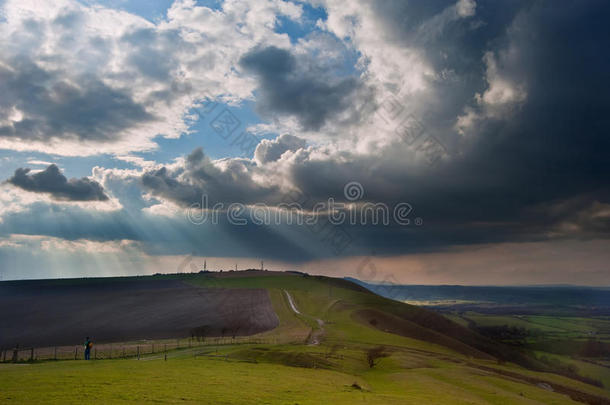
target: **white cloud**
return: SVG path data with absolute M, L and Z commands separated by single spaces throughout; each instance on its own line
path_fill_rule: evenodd
M 488 107 L 492 112 L 496 109 L 509 105 L 517 104 L 522 102 L 526 99 L 527 95 L 523 84 L 517 83 L 509 77 L 504 76 L 499 68 L 497 59 L 492 52 L 487 52 L 484 57 L 484 60 L 487 68 L 486 73 L 486 79 L 489 85 L 488 89 L 481 95 L 477 93 L 476 97 L 478 103 Z
M 476 6 L 476 2 L 473 0 L 460 0 L 456 3 L 456 7 L 457 13 L 460 17 L 470 17 L 475 15 Z
M 132 151 L 152 150 L 157 146 L 153 139 L 157 135 L 175 139 L 189 129 L 184 115 L 197 101 L 206 97 L 219 97 L 228 102 L 238 102 L 250 96 L 254 83 L 236 72 L 234 66 L 245 51 L 261 43 L 286 47 L 291 43 L 286 35 L 273 32 L 279 15 L 297 19 L 301 14 L 301 6 L 278 0 L 262 0 L 254 2 L 226 1 L 221 9 L 214 10 L 198 5 L 193 1 L 176 1 L 168 11 L 166 19 L 153 23 L 135 15 L 97 5 L 86 6 L 76 1 L 62 0 L 57 2 L 7 1 L 1 6 L 5 20 L 0 23 L 0 47 L 4 50 L 0 60 L 0 71 L 9 81 L 4 84 L 12 96 L 0 102 L 0 148 L 22 151 L 37 151 L 68 156 L 79 156 L 106 153 L 127 154 Z M 29 86 L 36 86 L 37 93 L 51 101 L 42 107 L 26 96 L 28 90 L 9 80 L 23 80 L 26 73 Z M 24 63 L 30 68 L 24 72 L 18 67 Z M 65 107 L 65 101 L 71 101 L 75 108 Z M 99 89 L 107 96 L 102 99 Z
M 30 159 L 25 162 L 29 165 L 37 165 L 48 166 L 54 163 L 46 161 L 34 159 Z
M 476 109 L 471 106 L 466 106 L 462 115 L 457 118 L 455 128 L 462 135 L 471 132 L 479 120 L 491 119 L 502 120 L 508 118 L 527 101 L 527 84 L 520 74 L 515 73 L 518 69 L 520 55 L 519 50 L 513 43 L 508 48 L 496 52 L 488 51 L 484 55 L 483 60 L 486 68 L 485 77 L 487 88 L 483 93 L 476 93 L 474 97 L 476 104 Z
M 73 253 L 106 254 L 124 253 L 127 251 L 141 248 L 139 242 L 127 240 L 111 241 L 103 241 L 103 242 L 85 239 L 69 240 L 50 237 L 45 237 L 40 242 L 40 249 L 44 251 L 51 252 L 59 251 Z
M 141 243 L 137 241 L 127 240 L 119 240 L 99 241 L 80 238 L 82 239 L 69 240 L 46 235 L 26 234 L 11 234 L 6 237 L 0 239 L 0 247 L 17 247 L 33 249 L 39 249 L 45 252 L 58 253 L 80 253 L 97 254 L 118 253 L 133 250 L 141 250 Z
M 118 155 L 114 157 L 119 160 L 130 163 L 140 168 L 149 170 L 155 167 L 157 164 L 155 161 L 147 160 L 142 157 L 138 156 L 131 155 Z
M 186 219 L 186 210 L 174 203 L 168 200 L 163 200 L 160 202 L 152 205 L 148 207 L 143 208 L 142 211 L 143 213 L 154 216 L 161 216 L 165 217 L 174 218 L 181 216 Z M 145 196 L 151 200 L 156 200 L 151 196 Z

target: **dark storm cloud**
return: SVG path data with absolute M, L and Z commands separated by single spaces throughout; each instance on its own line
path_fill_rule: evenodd
M 289 51 L 273 47 L 269 47 L 261 49 L 255 49 L 244 55 L 240 61 L 241 67 L 255 75 L 259 81 L 260 94 L 257 98 L 257 107 L 264 116 L 271 116 L 278 114 L 294 115 L 305 130 L 318 130 L 329 120 L 341 112 L 347 109 L 350 104 L 350 98 L 361 85 L 358 80 L 352 77 L 342 78 L 330 77 L 328 73 L 318 69 L 306 71 L 299 68 L 299 61 Z
M 570 199 L 585 194 L 601 202 L 607 201 L 610 138 L 606 135 L 610 132 L 610 100 L 599 91 L 599 86 L 610 81 L 610 62 L 600 50 L 607 47 L 608 27 L 606 22 L 610 14 L 610 6 L 606 2 L 575 1 L 562 3 L 561 7 L 553 7 L 545 3 L 537 3 L 517 15 L 506 39 L 514 50 L 504 59 L 499 59 L 506 67 L 503 73 L 512 80 L 525 82 L 527 89 L 527 99 L 519 112 L 500 126 L 492 121 L 483 124 L 470 158 L 463 163 L 463 168 L 480 171 L 479 178 L 495 175 L 498 184 L 489 184 L 487 190 L 502 190 L 506 199 L 521 207 L 529 207 L 536 203 Z
M 0 65 L 0 121 L 5 121 L 0 126 L 0 137 L 15 138 L 23 140 L 46 140 L 54 138 L 69 138 L 81 140 L 108 141 L 117 139 L 120 132 L 153 118 L 143 107 L 135 102 L 128 93 L 109 87 L 101 81 L 93 77 L 68 77 L 57 71 L 45 70 L 27 59 L 4 61 L 5 65 Z M 22 119 L 6 123 L 15 111 L 20 111 Z
M 610 82 L 610 61 L 605 55 L 609 30 L 606 22 L 610 15 L 608 3 L 571 1 L 556 7 L 543 2 L 513 3 L 508 14 L 503 14 L 504 3 L 478 1 L 476 18 L 494 26 L 472 31 L 462 19 L 447 26 L 443 34 L 427 40 L 436 45 L 425 50 L 430 54 L 448 52 L 442 60 L 431 58 L 439 71 L 445 67 L 459 67 L 456 82 L 433 85 L 438 94 L 448 96 L 431 102 L 433 107 L 425 117 L 425 131 L 447 139 L 457 136 L 451 129 L 452 117 L 459 115 L 466 102 L 481 116 L 478 122 L 465 136 L 459 136 L 456 148 L 450 158 L 435 166 L 416 167 L 408 164 L 410 149 L 400 142 L 382 151 L 379 156 L 355 157 L 345 154 L 343 159 L 306 161 L 292 169 L 291 177 L 297 187 L 320 199 L 331 194 L 340 199 L 343 185 L 348 181 L 358 181 L 364 186 L 366 199 L 388 203 L 406 201 L 413 205 L 415 215 L 424 219 L 424 226 L 420 230 L 393 228 L 373 228 L 354 230 L 371 249 L 394 252 L 472 243 L 537 240 L 559 237 L 610 237 L 609 185 L 610 161 L 607 157 L 610 149 L 610 101 L 600 87 Z M 507 116 L 485 116 L 484 105 L 478 105 L 474 96 L 487 90 L 484 56 L 489 51 L 494 53 L 502 78 L 525 88 L 528 97 Z M 389 2 L 380 7 L 407 43 L 408 32 L 399 7 L 392 12 L 388 12 Z M 446 3 L 427 13 L 432 16 L 450 4 Z
M 558 201 L 554 201 L 540 205 L 531 209 L 530 216 L 537 216 L 546 220 L 544 230 L 552 236 L 559 237 L 565 237 L 576 236 L 582 239 L 586 239 L 598 237 L 608 237 L 610 233 L 610 190 L 605 189 L 594 193 L 578 195 L 572 198 Z
M 74 201 L 105 201 L 109 199 L 105 193 L 103 188 L 98 182 L 84 177 L 80 179 L 74 178 L 68 179 L 62 174 L 57 166 L 53 164 L 42 171 L 29 175 L 30 169 L 26 168 L 21 168 L 17 169 L 12 177 L 6 181 L 24 190 L 39 193 L 49 193 L 55 200 Z
M 427 130 L 440 139 L 451 149 L 458 143 L 453 127 L 456 117 L 462 113 L 465 105 L 472 104 L 477 93 L 483 93 L 487 87 L 484 58 L 486 52 L 506 48 L 508 41 L 507 33 L 517 15 L 527 11 L 534 2 L 529 0 L 520 0 L 508 2 L 476 1 L 476 7 L 473 15 L 461 16 L 456 14 L 456 1 L 450 0 L 419 2 L 410 2 L 399 0 L 375 1 L 374 10 L 389 38 L 389 42 L 401 45 L 409 49 L 416 49 L 432 67 L 436 75 L 428 75 L 426 85 L 432 94 L 424 99 L 409 100 L 409 108 L 425 119 Z

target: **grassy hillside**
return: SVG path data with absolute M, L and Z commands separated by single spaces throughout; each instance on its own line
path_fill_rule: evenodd
M 279 319 L 279 327 L 256 336 L 269 338 L 290 337 L 291 344 L 214 344 L 169 352 L 167 362 L 163 353 L 145 356 L 139 360 L 53 361 L 21 365 L 5 364 L 0 367 L 0 401 L 19 403 L 117 403 L 133 401 L 140 403 L 297 403 L 301 404 L 406 403 L 520 404 L 525 403 L 610 403 L 608 391 L 567 377 L 527 369 L 512 362 L 510 356 L 520 360 L 519 354 L 431 311 L 385 299 L 343 280 L 279 273 L 236 273 L 175 276 L 194 286 L 224 289 L 263 288 L 268 290 L 272 305 Z M 295 305 L 299 313 L 295 313 L 290 302 Z

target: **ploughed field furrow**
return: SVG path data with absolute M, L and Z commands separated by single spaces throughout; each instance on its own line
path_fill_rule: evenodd
M 250 335 L 272 329 L 277 326 L 279 321 L 274 311 L 267 291 L 263 289 L 245 289 L 199 288 L 176 282 L 148 282 L 144 285 L 132 281 L 124 282 L 79 284 L 55 286 L 32 282 L 15 283 L 0 285 L 0 347 L 30 346 L 34 347 L 79 344 L 86 336 L 90 336 L 98 342 L 115 342 L 142 339 L 153 339 L 186 337 L 191 335 L 216 336 Z

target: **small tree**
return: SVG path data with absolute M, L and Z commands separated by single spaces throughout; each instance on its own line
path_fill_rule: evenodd
M 378 365 L 378 360 L 384 357 L 388 357 L 390 355 L 384 350 L 386 349 L 382 346 L 377 346 L 379 347 L 370 348 L 367 352 L 367 361 L 370 368 L 373 368 L 377 363 Z

